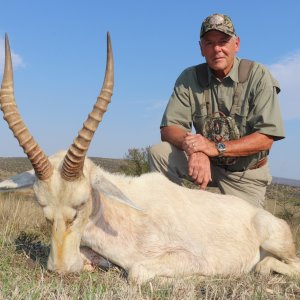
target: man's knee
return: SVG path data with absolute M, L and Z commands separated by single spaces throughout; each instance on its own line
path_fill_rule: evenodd
M 155 145 L 154 145 L 149 148 L 148 155 L 149 159 L 152 158 L 159 157 L 160 153 L 159 149 L 160 149 L 159 145 L 161 144 L 157 144 Z
M 169 143 L 165 142 L 162 142 L 157 144 L 150 147 L 148 153 L 148 159 L 149 167 L 150 171 L 161 171 L 161 167 L 162 165 L 166 166 L 167 165 L 168 157 L 171 151 L 171 148 Z

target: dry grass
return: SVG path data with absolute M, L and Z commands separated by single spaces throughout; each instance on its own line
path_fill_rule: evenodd
M 239 277 L 224 278 L 220 277 L 204 278 L 195 277 L 174 279 L 166 281 L 157 279 L 150 284 L 144 284 L 139 289 L 128 285 L 124 272 L 118 269 L 112 269 L 108 271 L 98 270 L 92 273 L 85 272 L 62 276 L 50 272 L 45 269 L 45 265 L 49 251 L 49 229 L 41 210 L 35 203 L 31 191 L 27 190 L 26 192 L 8 193 L 0 193 L 0 299 L 300 299 L 300 283 L 299 279 L 282 276 L 263 276 L 255 274 L 246 275 Z M 299 247 L 299 227 L 294 233 Z
M 265 208 L 273 214 L 287 221 L 291 228 L 298 252 L 297 252 L 300 256 L 300 188 L 298 187 L 287 186 L 283 185 L 274 184 L 269 187 L 267 191 L 266 204 Z
M 99 269 L 94 272 L 84 272 L 62 276 L 45 270 L 45 266 L 49 250 L 49 228 L 44 218 L 41 210 L 35 203 L 32 189 L 21 192 L 9 193 L 0 193 L 0 300 L 5 299 L 123 299 L 246 299 L 300 299 L 300 279 L 277 275 L 263 276 L 256 274 L 245 275 L 238 277 L 219 277 L 201 278 L 196 276 L 188 278 L 179 278 L 171 280 L 165 280 L 157 279 L 138 288 L 128 285 L 125 272 L 116 268 L 106 271 Z M 277 185 L 272 185 L 268 191 L 267 209 L 273 213 L 285 218 L 291 224 L 299 255 L 300 253 L 300 229 L 299 225 L 300 207 L 300 188 L 295 188 Z M 17 164 L 15 172 L 19 171 Z

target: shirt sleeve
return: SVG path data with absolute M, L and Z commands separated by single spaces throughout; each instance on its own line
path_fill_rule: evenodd
M 161 122 L 161 127 L 169 126 L 174 125 L 178 126 L 188 131 L 192 131 L 192 111 L 190 95 L 190 88 L 188 82 L 188 73 L 192 70 L 189 68 L 182 72 L 176 81 L 173 91 L 166 108 Z
M 248 121 L 254 133 L 255 132 L 259 132 L 268 135 L 272 136 L 274 140 L 278 140 L 284 138 L 285 136 L 282 118 L 279 105 L 278 97 L 278 93 L 280 89 L 278 82 L 274 79 L 269 71 L 262 65 L 258 64 L 256 69 L 254 70 L 253 91 L 253 95 L 251 103 L 248 117 Z

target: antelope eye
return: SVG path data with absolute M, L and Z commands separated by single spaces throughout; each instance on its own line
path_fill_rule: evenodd
M 73 209 L 77 210 L 77 211 L 82 209 L 86 203 L 87 202 L 83 202 L 78 205 L 74 206 L 73 205 Z
M 73 217 L 67 219 L 66 224 L 68 225 L 72 225 L 73 223 L 76 219 L 78 215 L 77 211 L 76 211 Z
M 71 222 L 74 222 L 77 217 L 78 213 L 76 212 L 74 216 L 71 220 Z

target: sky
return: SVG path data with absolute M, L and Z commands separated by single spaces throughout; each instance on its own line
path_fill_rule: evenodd
M 176 79 L 185 68 L 203 62 L 198 43 L 200 26 L 205 17 L 213 13 L 221 13 L 229 15 L 241 40 L 241 48 L 237 56 L 257 61 L 267 66 L 281 85 L 280 102 L 285 128 L 286 138 L 273 144 L 270 156 L 270 169 L 273 176 L 295 179 L 300 179 L 300 160 L 299 156 L 300 142 L 300 97 L 296 91 L 300 82 L 300 32 L 299 21 L 300 1 L 257 1 L 214 0 L 208 1 L 192 0 L 178 1 L 170 0 L 82 1 L 76 0 L 28 1 L 1 1 L 0 22 L 0 74 L 2 80 L 4 56 L 4 35 L 8 34 L 13 57 L 15 94 L 20 113 L 31 133 L 47 155 L 69 148 L 95 102 L 103 82 L 106 60 L 106 34 L 108 30 L 111 35 L 115 65 L 115 86 L 112 101 L 96 133 L 89 149 L 88 156 L 94 156 L 110 158 L 123 158 L 130 148 L 144 148 L 160 142 L 159 126 L 166 105 L 171 94 Z M 4 120 L 0 119 L 0 157 L 25 156 Z

